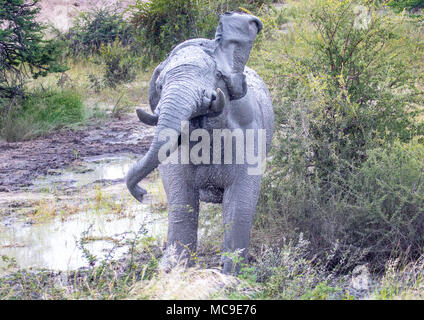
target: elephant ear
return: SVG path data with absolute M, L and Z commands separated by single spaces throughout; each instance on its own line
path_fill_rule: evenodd
M 155 110 L 159 102 L 161 96 L 161 92 L 159 88 L 157 88 L 156 83 L 157 80 L 164 67 L 166 60 L 165 60 L 156 67 L 150 80 L 149 84 L 148 95 L 149 103 L 152 113 L 155 113 Z

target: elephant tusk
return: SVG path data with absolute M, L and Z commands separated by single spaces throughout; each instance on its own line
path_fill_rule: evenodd
M 138 117 L 140 121 L 148 125 L 153 126 L 157 125 L 159 117 L 157 115 L 153 115 L 149 114 L 141 109 L 136 109 L 136 112 Z
M 210 109 L 214 112 L 220 113 L 224 108 L 225 106 L 225 100 L 226 100 L 224 92 L 219 88 L 217 88 L 216 93 L 216 95 L 212 97 L 211 107 Z

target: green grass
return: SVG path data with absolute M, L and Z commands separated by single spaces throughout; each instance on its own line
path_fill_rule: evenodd
M 41 126 L 52 127 L 56 127 L 74 123 L 81 121 L 83 118 L 83 102 L 81 97 L 77 92 L 69 90 L 61 90 L 51 89 L 49 90 L 36 92 L 26 99 L 23 105 L 23 116 L 26 117 L 31 118 Z
M 56 89 L 49 89 L 45 90 L 38 90 L 24 98 L 21 105 L 13 109 L 6 116 L 3 120 L 2 131 L 2 136 L 8 141 L 26 140 L 38 136 L 42 135 L 51 131 L 65 126 L 74 124 L 82 121 L 84 117 L 84 107 L 82 98 L 76 91 Z

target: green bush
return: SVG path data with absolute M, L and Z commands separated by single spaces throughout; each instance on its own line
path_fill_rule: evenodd
M 417 121 L 423 101 L 423 93 L 420 85 L 422 73 L 420 42 L 415 40 L 416 25 L 406 18 L 389 14 L 377 14 L 376 8 L 358 5 L 356 1 L 317 0 L 300 7 L 294 18 L 296 30 L 267 43 L 268 48 L 257 48 L 251 53 L 252 61 L 269 84 L 276 114 L 276 128 L 272 161 L 265 177 L 259 203 L 257 228 L 268 228 L 267 221 L 280 226 L 282 233 L 292 240 L 300 231 L 311 244 L 311 255 L 325 257 L 326 252 L 334 252 L 333 261 L 327 265 L 345 271 L 362 262 L 371 262 L 373 267 L 384 267 L 385 260 L 394 249 L 405 250 L 408 244 L 411 258 L 424 246 L 420 233 L 422 209 L 420 195 L 403 193 L 396 199 L 392 193 L 388 193 L 394 202 L 383 202 L 382 193 L 366 191 L 381 178 L 376 173 L 386 172 L 387 188 L 382 188 L 381 192 L 409 189 L 413 187 L 403 176 L 405 168 L 390 158 L 394 167 L 376 167 L 372 160 L 376 153 L 393 152 L 398 144 L 412 145 L 419 149 L 419 143 L 410 139 L 422 134 L 422 124 Z M 406 146 L 402 152 L 416 160 L 404 163 L 411 172 L 420 172 L 413 165 L 423 168 L 423 160 L 407 153 Z M 404 204 L 407 197 L 416 207 Z M 394 219 L 387 222 L 387 214 Z
M 300 234 L 296 242 L 283 243 L 282 248 L 277 248 L 274 243 L 273 247 L 264 247 L 261 253 L 253 264 L 250 271 L 253 275 L 255 280 L 262 285 L 261 295 L 255 298 L 266 299 L 285 299 L 292 300 L 297 299 L 318 300 L 333 299 L 338 298 L 342 295 L 340 287 L 340 280 L 325 270 L 322 265 L 318 265 L 308 257 L 309 243 Z M 242 272 L 241 277 L 245 277 Z
M 132 26 L 123 17 L 123 13 L 116 8 L 106 7 L 104 8 L 96 8 L 83 13 L 75 19 L 73 27 L 66 33 L 62 36 L 67 40 L 69 46 L 70 54 L 74 56 L 98 53 L 102 46 L 105 45 L 112 44 L 117 38 L 122 45 L 127 46 L 133 44 L 135 39 L 134 39 Z
M 133 81 L 136 77 L 136 72 L 139 65 L 139 59 L 126 47 L 117 39 L 112 44 L 102 45 L 99 51 L 99 55 L 94 58 L 93 61 L 98 64 L 102 65 L 104 69 L 104 73 L 101 80 L 95 75 L 89 75 L 92 86 L 97 92 L 104 87 L 108 87 L 115 88 L 117 85 Z
M 324 0 L 311 7 L 310 20 L 315 29 L 311 38 L 307 39 L 314 56 L 297 60 L 312 78 L 316 87 L 308 92 L 317 96 L 316 105 L 311 107 L 314 119 L 311 123 L 310 132 L 316 142 L 312 147 L 315 159 L 315 167 L 324 175 L 338 169 L 336 163 L 340 160 L 356 163 L 363 161 L 366 157 L 366 149 L 380 143 L 398 138 L 406 141 L 419 132 L 414 123 L 415 109 L 413 104 L 422 101 L 422 93 L 415 85 L 417 80 L 410 67 L 404 62 L 412 58 L 410 53 L 404 49 L 414 50 L 416 45 L 405 39 L 403 31 L 399 26 L 403 22 L 398 19 L 379 15 L 370 8 L 359 6 L 353 1 L 338 2 Z M 346 170 L 342 164 L 340 170 Z
M 413 142 L 406 144 L 395 142 L 392 146 L 385 148 L 380 148 L 368 151 L 368 159 L 360 168 L 352 183 L 352 193 L 356 196 L 355 203 L 360 211 L 356 221 L 362 228 L 355 231 L 358 241 L 362 240 L 364 234 L 368 237 L 366 245 L 373 249 L 370 257 L 375 261 L 384 261 L 390 254 L 396 250 L 400 253 L 408 252 L 409 256 L 416 259 L 423 253 L 424 241 L 424 148 L 422 144 Z
M 393 8 L 398 12 L 402 12 L 405 8 L 406 10 L 423 9 L 424 7 L 424 0 L 390 0 L 388 3 L 389 6 Z
M 279 232 L 290 239 L 296 238 L 301 231 L 310 242 L 309 253 L 325 260 L 332 251 L 332 259 L 328 261 L 327 266 L 341 272 L 349 271 L 358 264 L 368 263 L 377 270 L 383 270 L 386 261 L 394 255 L 405 254 L 409 260 L 417 258 L 421 255 L 424 247 L 424 184 L 423 180 L 424 164 L 424 146 L 416 141 L 407 143 L 395 142 L 392 146 L 368 150 L 368 158 L 361 167 L 352 168 L 349 178 L 341 177 L 329 192 L 321 188 L 322 182 L 316 175 L 304 172 L 304 176 L 285 170 L 270 172 L 264 179 L 259 208 L 262 215 L 256 220 L 256 228 L 270 228 L 265 221 L 279 226 Z
M 139 1 L 132 7 L 132 22 L 139 37 L 143 52 L 147 60 L 158 61 L 162 59 L 175 45 L 187 39 L 192 38 L 199 37 L 200 33 L 197 27 L 201 12 L 200 11 L 203 1 L 185 0 L 168 1 L 164 0 L 154 0 L 149 2 Z M 209 29 L 204 32 L 210 36 L 213 30 L 211 24 Z M 202 27 L 208 29 L 207 25 Z

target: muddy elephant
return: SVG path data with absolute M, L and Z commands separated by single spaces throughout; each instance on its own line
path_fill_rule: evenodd
M 179 44 L 154 71 L 149 86 L 149 102 L 153 114 L 138 109 L 137 114 L 142 122 L 157 126 L 153 140 L 147 153 L 129 171 L 126 178 L 127 187 L 133 196 L 140 202 L 146 192 L 137 184 L 158 166 L 168 201 L 168 227 L 167 248 L 160 264 L 165 268 L 172 268 L 176 261 L 183 259 L 190 262 L 190 253 L 196 252 L 198 224 L 199 201 L 222 203 L 224 234 L 222 261 L 224 273 L 237 272 L 240 263 L 234 263 L 234 256 L 238 255 L 237 261 L 246 259 L 250 242 L 250 234 L 261 184 L 261 176 L 264 168 L 265 154 L 269 151 L 273 133 L 274 114 L 270 95 L 265 84 L 256 72 L 246 66 L 256 35 L 262 28 L 262 22 L 255 16 L 232 12 L 221 15 L 214 40 L 192 39 Z M 174 132 L 176 136 L 172 137 L 169 132 Z

